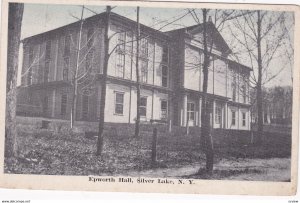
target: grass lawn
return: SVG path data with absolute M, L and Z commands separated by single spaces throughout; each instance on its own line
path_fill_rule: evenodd
M 103 156 L 99 157 L 95 156 L 96 146 L 96 138 L 88 138 L 82 133 L 70 133 L 66 132 L 56 133 L 50 130 L 36 129 L 27 129 L 23 126 L 18 128 L 19 134 L 18 145 L 19 143 L 19 157 L 16 159 L 5 159 L 5 173 L 28 174 L 67 175 L 133 175 L 131 176 L 152 174 L 152 177 L 156 177 L 170 175 L 174 177 L 199 178 L 208 178 L 200 174 L 195 175 L 197 169 L 204 167 L 205 161 L 204 155 L 200 149 L 200 141 L 198 136 L 181 136 L 159 135 L 158 139 L 157 154 L 158 164 L 154 170 L 151 165 L 151 135 L 142 133 L 140 139 L 125 135 L 116 136 L 112 135 L 105 136 Z M 215 173 L 212 179 L 246 179 L 243 175 L 256 178 L 254 180 L 259 180 L 270 170 L 275 170 L 270 176 L 269 180 L 278 180 L 289 181 L 290 160 L 288 150 L 282 150 L 276 146 L 263 146 L 259 148 L 251 146 L 242 146 L 240 147 L 225 148 L 217 147 L 215 154 Z M 262 165 L 267 162 L 269 165 Z

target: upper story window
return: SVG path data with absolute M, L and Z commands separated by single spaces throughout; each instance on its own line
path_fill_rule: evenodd
M 44 76 L 44 82 L 48 82 L 49 80 L 49 75 L 50 65 L 50 61 L 45 61 Z
M 68 76 L 69 70 L 70 61 L 69 57 L 65 57 L 64 59 L 63 74 L 63 80 L 67 81 L 68 80 Z
M 147 83 L 148 75 L 148 62 L 146 60 L 142 60 L 140 61 L 141 67 L 141 82 L 143 83 Z
M 126 32 L 122 31 L 118 34 L 118 38 L 117 43 L 118 49 L 116 50 L 123 52 L 125 51 L 126 39 Z
M 86 70 L 84 71 L 91 71 L 93 64 L 94 53 L 93 50 L 89 50 L 88 54 L 86 56 L 86 67 L 85 65 Z
M 32 83 L 32 71 L 34 59 L 33 60 L 34 56 L 34 47 L 32 46 L 29 47 L 29 52 L 28 57 L 29 55 L 28 63 L 29 61 L 28 65 L 28 69 L 29 69 L 27 73 L 27 85 L 31 85 Z
M 169 50 L 168 47 L 163 47 L 162 58 L 162 62 L 167 63 L 168 63 L 169 54 Z
M 34 47 L 33 46 L 29 46 L 29 54 L 28 52 L 29 60 L 29 66 L 31 66 L 33 62 L 34 52 Z
M 236 75 L 234 72 L 233 74 L 231 86 L 232 90 L 232 100 L 235 101 L 236 101 L 236 97 L 237 87 Z
M 168 87 L 168 67 L 164 65 L 162 65 L 162 86 L 164 87 Z
M 46 43 L 45 56 L 45 60 L 50 60 L 51 58 L 51 40 L 47 40 Z
M 140 42 L 140 56 L 146 58 L 148 58 L 148 39 L 146 37 L 142 37 L 141 41 Z
M 64 51 L 64 56 L 66 57 L 70 56 L 71 42 L 71 35 L 69 34 L 65 36 Z
M 115 71 L 115 75 L 116 77 L 120 77 L 122 78 L 124 77 L 124 73 L 125 59 L 125 55 L 121 53 L 117 53 L 117 54 L 116 58 L 117 56 Z
M 27 85 L 31 85 L 32 83 L 32 69 L 31 67 L 28 71 L 27 76 Z
M 120 31 L 120 33 L 118 33 L 117 46 L 117 53 L 116 60 L 115 75 L 117 77 L 124 78 L 125 59 L 125 48 L 126 32 Z
M 134 41 L 133 40 L 133 36 L 132 32 L 127 31 L 126 34 L 126 41 L 125 45 L 126 49 L 126 53 L 131 55 L 133 53 L 133 49 L 132 51 Z
M 243 103 L 246 103 L 247 101 L 247 94 L 246 83 L 244 82 L 243 86 L 242 84 L 242 89 Z
M 94 27 L 93 29 L 92 27 L 88 29 L 87 36 L 87 45 L 88 49 L 91 49 L 94 43 Z

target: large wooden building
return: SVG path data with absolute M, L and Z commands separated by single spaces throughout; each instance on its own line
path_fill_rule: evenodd
M 18 113 L 27 116 L 39 116 L 60 119 L 70 119 L 72 97 L 73 81 L 76 67 L 78 67 L 77 77 L 79 86 L 76 113 L 76 120 L 96 121 L 100 116 L 101 84 L 104 61 L 104 36 L 105 14 L 103 13 L 86 19 L 83 24 L 81 42 L 79 42 L 80 22 L 76 22 L 53 30 L 30 37 L 23 40 L 23 61 L 21 85 L 18 92 Z M 140 108 L 141 120 L 147 122 L 153 119 L 171 121 L 173 125 L 184 126 L 200 126 L 203 75 L 202 70 L 203 55 L 202 38 L 202 25 L 191 26 L 187 28 L 163 32 L 141 25 L 141 35 L 139 55 L 139 66 L 141 86 L 141 103 Z M 251 69 L 229 59 L 231 50 L 213 24 L 209 21 L 206 26 L 209 28 L 212 45 L 212 60 L 209 68 L 208 95 L 211 108 L 211 123 L 214 128 L 239 129 L 250 130 L 249 77 Z M 136 73 L 135 69 L 136 47 L 135 32 L 136 22 L 111 12 L 110 33 L 108 74 L 106 94 L 105 122 L 126 123 L 134 123 L 136 116 Z

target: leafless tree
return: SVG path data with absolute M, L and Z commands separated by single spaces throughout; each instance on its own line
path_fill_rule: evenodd
M 139 12 L 140 8 L 138 6 L 137 8 L 137 22 L 136 39 L 136 75 L 136 80 L 137 98 L 137 110 L 136 115 L 135 132 L 135 137 L 139 137 L 140 129 L 140 102 L 141 98 L 140 93 L 140 81 L 139 60 L 139 55 L 140 49 L 139 51 L 140 37 L 140 31 L 139 16 Z
M 78 95 L 79 93 L 83 95 L 89 96 L 93 93 L 92 89 L 95 84 L 95 78 L 96 76 L 92 74 L 93 66 L 91 62 L 87 65 L 83 67 L 83 63 L 92 58 L 91 56 L 93 47 L 95 42 L 94 38 L 98 30 L 97 28 L 91 33 L 87 33 L 87 38 L 85 43 L 83 43 L 83 31 L 85 19 L 84 18 L 84 10 L 87 9 L 85 6 L 82 6 L 81 14 L 80 18 L 75 17 L 77 16 L 71 15 L 75 18 L 79 20 L 79 27 L 78 36 L 76 42 L 71 34 L 70 36 L 71 44 L 71 48 L 76 50 L 76 64 L 74 68 L 71 68 L 72 78 L 71 82 L 72 88 L 72 103 L 70 123 L 70 127 L 73 129 L 76 118 L 76 111 Z
M 109 39 L 110 39 L 108 35 L 110 23 L 110 19 L 111 7 L 107 5 L 106 10 L 105 28 L 104 39 L 104 52 L 105 54 L 104 59 L 103 78 L 101 81 L 101 87 L 102 89 L 101 94 L 100 113 L 99 129 L 98 134 L 97 146 L 97 150 L 96 154 L 100 156 L 103 150 L 104 132 L 105 110 L 106 92 L 107 78 L 108 62 L 110 54 L 109 51 Z
M 274 59 L 283 55 L 281 49 L 289 30 L 283 28 L 286 17 L 286 12 L 274 12 L 257 10 L 253 12 L 241 11 L 243 15 L 243 20 L 234 20 L 234 28 L 230 27 L 232 36 L 236 39 L 240 46 L 243 47 L 248 56 L 248 58 L 254 71 L 252 73 L 250 82 L 256 91 L 256 99 L 258 122 L 258 135 L 256 141 L 257 144 L 261 144 L 263 140 L 263 102 L 262 87 L 275 78 L 282 72 L 285 67 L 284 66 L 278 71 L 271 70 L 271 64 Z
M 210 118 L 210 105 L 207 97 L 208 85 L 208 81 L 209 67 L 213 58 L 212 53 L 214 42 L 213 36 L 214 32 L 221 32 L 225 27 L 227 22 L 242 17 L 246 13 L 238 13 L 234 10 L 217 10 L 203 9 L 199 10 L 193 9 L 189 9 L 190 14 L 198 25 L 202 27 L 202 40 L 203 50 L 200 54 L 203 54 L 203 64 L 199 59 L 200 63 L 190 64 L 189 68 L 202 70 L 203 74 L 203 85 L 202 83 L 203 91 L 201 111 L 201 145 L 204 152 L 206 156 L 206 171 L 208 174 L 212 174 L 213 170 L 214 151 L 213 146 L 213 141 L 211 133 Z M 213 26 L 209 25 L 213 22 Z
M 7 72 L 6 95 L 6 112 L 5 135 L 5 157 L 12 157 L 17 155 L 17 146 L 18 148 L 17 139 L 16 116 L 16 93 L 18 66 L 19 52 L 20 42 L 21 28 L 23 16 L 24 4 L 22 3 L 9 3 L 8 31 L 8 41 L 7 64 Z

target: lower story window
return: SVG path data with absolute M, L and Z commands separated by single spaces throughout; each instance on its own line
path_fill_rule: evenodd
M 89 100 L 88 96 L 84 95 L 83 94 L 82 101 L 82 117 L 83 119 L 87 119 L 88 117 L 88 113 L 89 105 L 88 107 Z
M 219 105 L 217 104 L 215 108 L 215 122 L 216 124 L 220 124 L 222 119 L 222 109 L 221 105 Z
M 188 102 L 187 105 L 187 119 L 193 121 L 195 120 L 195 103 L 191 102 Z
M 242 126 L 246 126 L 246 113 L 244 111 L 242 114 Z
M 124 93 L 119 92 L 115 92 L 115 114 L 122 115 L 123 115 L 124 99 Z
M 146 117 L 147 107 L 147 97 L 141 97 L 140 100 L 140 116 L 145 117 Z
M 65 115 L 66 114 L 67 104 L 67 94 L 63 94 L 61 97 L 61 115 Z
M 236 122 L 236 113 L 233 109 L 232 111 L 232 120 L 231 125 L 234 126 L 235 126 Z
M 167 119 L 167 114 L 168 110 L 167 112 L 168 104 L 166 100 L 161 100 L 161 119 Z
M 44 115 L 47 114 L 48 110 L 49 103 L 48 105 L 49 102 L 48 101 L 48 96 L 45 96 L 43 102 L 43 111 Z

